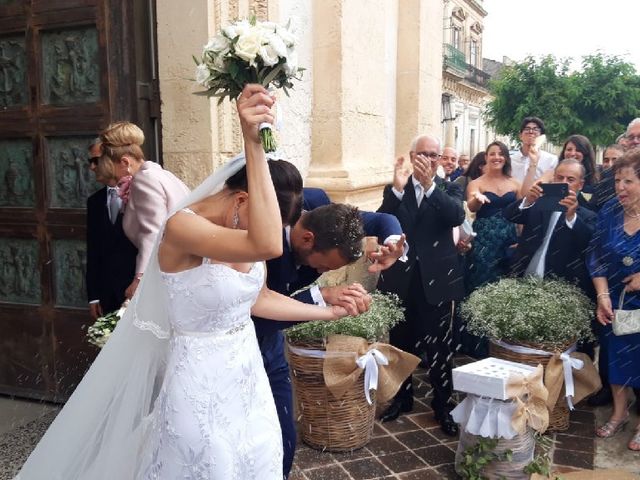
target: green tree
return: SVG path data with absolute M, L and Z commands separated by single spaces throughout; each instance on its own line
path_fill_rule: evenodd
M 587 136 L 596 145 L 610 144 L 624 129 L 629 121 L 640 114 L 640 79 L 632 65 L 615 56 L 600 54 L 583 57 L 581 71 L 570 72 L 571 59 L 558 60 L 551 55 L 536 59 L 528 57 L 523 61 L 505 67 L 497 78 L 490 83 L 490 90 L 494 98 L 489 103 L 485 114 L 489 125 L 499 133 L 518 139 L 520 122 L 525 116 L 537 116 L 544 120 L 548 138 L 559 145 L 571 134 L 579 133 Z
M 600 54 L 583 57 L 582 64 L 582 70 L 572 75 L 570 80 L 574 83 L 576 95 L 573 102 L 573 107 L 577 116 L 580 120 L 580 130 L 572 133 L 580 133 L 588 137 L 594 145 L 606 145 L 614 142 L 617 136 L 624 131 L 629 121 L 636 117 L 640 114 L 640 78 L 636 73 L 634 66 L 625 62 L 619 56 L 608 56 Z

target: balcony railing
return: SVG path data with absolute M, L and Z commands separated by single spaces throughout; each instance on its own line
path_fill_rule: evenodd
M 467 65 L 464 53 L 452 45 L 450 44 L 444 44 L 444 61 L 445 67 L 451 67 L 462 72 L 466 71 Z
M 464 78 L 482 87 L 487 88 L 490 79 L 490 75 L 484 71 L 473 66 L 469 64 L 467 66 L 467 72 Z
M 459 74 L 463 75 L 466 80 L 486 89 L 490 79 L 490 75 L 484 71 L 472 65 L 467 63 L 464 53 L 452 45 L 444 43 L 444 67 L 455 69 Z

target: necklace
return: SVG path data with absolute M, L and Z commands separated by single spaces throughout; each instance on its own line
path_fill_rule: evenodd
M 634 214 L 630 213 L 628 210 L 624 210 L 624 214 L 628 216 L 633 219 L 637 219 L 640 218 L 640 213 Z

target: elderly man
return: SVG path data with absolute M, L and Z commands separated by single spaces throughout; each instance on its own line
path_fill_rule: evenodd
M 413 141 L 410 152 L 413 174 L 409 175 L 405 169 L 405 160 L 401 156 L 396 162 L 393 184 L 385 187 L 382 204 L 378 211 L 392 214 L 397 217 L 406 235 L 409 246 L 409 258 L 406 264 L 395 264 L 381 275 L 379 286 L 381 290 L 398 294 L 405 307 L 405 320 L 390 331 L 390 340 L 393 345 L 419 355 L 425 351 L 431 366 L 429 374 L 434 393 L 431 404 L 436 418 L 445 434 L 452 436 L 457 435 L 458 429 L 450 414 L 452 393 L 450 336 L 451 318 L 453 301 L 461 299 L 464 293 L 462 273 L 455 244 L 451 233 L 453 228 L 460 225 L 465 217 L 460 186 L 451 182 L 446 182 L 437 176 L 436 172 L 441 154 L 441 144 L 439 139 L 430 135 L 421 135 Z M 410 375 L 382 417 L 382 421 L 393 421 L 403 412 L 410 412 L 413 407 L 412 379 Z
M 596 214 L 587 208 L 579 206 L 577 196 L 584 184 L 585 169 L 580 162 L 574 159 L 562 160 L 555 170 L 553 183 L 566 183 L 570 193 L 558 203 L 566 208 L 566 212 L 548 210 L 536 202 L 543 194 L 543 190 L 539 183 L 534 184 L 522 201 L 518 200 L 504 209 L 503 214 L 510 222 L 525 225 L 514 256 L 513 271 L 516 275 L 528 274 L 542 277 L 553 275 L 578 284 L 586 293 L 593 297 L 593 285 L 586 269 L 585 258 L 587 249 L 595 228 Z
M 453 181 L 460 176 L 465 173 L 470 163 L 470 156 L 467 154 L 460 154 L 458 157 L 458 167 L 454 171 L 452 175 L 450 180 Z
M 89 168 L 96 176 L 96 180 L 106 186 L 87 198 L 87 214 L 86 218 L 87 232 L 87 249 L 86 282 L 90 313 L 93 319 L 120 308 L 125 298 L 124 292 L 134 277 L 137 250 L 124 233 L 122 223 L 121 201 L 117 190 L 115 178 L 103 178 L 97 168 L 98 160 L 101 156 L 100 139 L 95 139 L 89 148 Z

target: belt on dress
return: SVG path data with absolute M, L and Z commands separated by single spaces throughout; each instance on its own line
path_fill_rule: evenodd
M 250 320 L 226 330 L 220 331 L 221 330 L 213 331 L 187 331 L 175 329 L 173 330 L 174 336 L 202 337 L 214 337 L 226 335 L 232 335 L 241 331 L 247 327 L 251 323 Z

